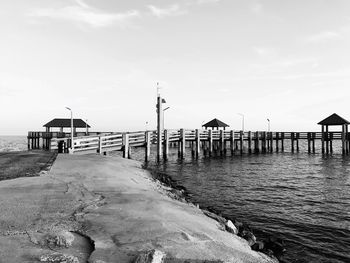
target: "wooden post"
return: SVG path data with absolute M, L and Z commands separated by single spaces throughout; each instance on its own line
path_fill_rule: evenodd
M 151 132 L 147 131 L 145 133 L 145 161 L 148 162 L 150 158 L 151 144 Z
M 333 133 L 331 132 L 329 133 L 330 147 L 330 152 L 332 155 L 333 151 Z
M 295 137 L 294 139 L 295 135 L 294 132 L 291 132 L 291 150 L 293 154 L 294 152 L 294 143 Z
M 98 152 L 101 156 L 102 152 L 102 136 L 97 137 L 99 138 L 98 145 Z
M 252 152 L 252 147 L 251 149 L 252 144 L 252 140 L 251 131 L 248 131 L 248 151 L 250 155 Z
M 276 152 L 279 152 L 279 132 L 276 132 Z
M 284 142 L 285 134 L 283 131 L 281 134 L 281 151 L 284 152 Z
M 273 150 L 273 132 L 270 132 L 270 151 L 272 154 Z
M 129 134 L 125 133 L 123 135 L 123 158 L 129 158 Z
M 213 141 L 212 134 L 212 130 L 208 130 L 208 134 L 209 138 L 208 137 L 209 141 L 209 146 L 208 144 L 209 150 L 209 156 L 212 156 L 213 148 Z
M 164 130 L 164 149 L 163 156 L 164 160 L 168 160 L 169 148 L 169 132 L 168 130 Z
M 296 137 L 297 141 L 296 139 L 297 148 L 297 152 L 299 152 L 299 143 L 300 133 L 298 132 L 296 133 Z
M 329 154 L 329 138 L 328 129 L 328 125 L 326 125 L 326 137 L 325 135 L 326 139 L 325 137 L 326 141 L 326 154 Z
M 312 152 L 315 153 L 315 142 L 316 134 L 314 131 L 312 134 Z
M 255 143 L 254 148 L 255 148 L 254 151 L 255 153 L 259 153 L 259 132 L 257 131 L 255 132 L 254 145 Z
M 225 143 L 224 130 L 220 130 L 220 155 L 222 156 L 224 155 Z
M 345 155 L 345 137 L 344 128 L 345 124 L 343 124 L 342 127 L 342 133 L 341 137 L 342 143 L 342 154 Z
M 350 146 L 350 140 L 348 130 L 348 124 L 346 124 L 346 130 L 345 128 L 346 138 L 346 152 L 347 156 L 349 154 Z
M 266 153 L 266 134 L 267 134 L 265 130 L 262 134 L 262 152 L 265 153 Z
M 322 132 L 321 137 L 322 135 L 321 140 L 322 154 L 326 153 L 325 152 L 325 149 L 324 144 L 325 138 L 324 125 L 322 125 L 322 130 L 321 134 Z
M 198 129 L 196 129 L 195 132 L 196 148 L 195 153 L 197 159 L 199 157 L 200 149 L 200 133 Z
M 230 145 L 231 155 L 235 154 L 234 153 L 235 145 L 234 147 L 235 139 L 235 133 L 232 129 L 230 132 Z
M 307 138 L 308 152 L 310 155 L 311 151 L 311 134 L 309 131 L 307 134 Z
M 243 148 L 244 136 L 244 132 L 242 131 L 240 131 L 240 153 L 243 154 Z
M 181 158 L 184 158 L 186 149 L 186 145 L 185 130 L 183 129 L 180 130 L 181 134 Z

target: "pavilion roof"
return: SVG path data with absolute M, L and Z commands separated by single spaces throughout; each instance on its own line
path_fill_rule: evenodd
M 70 118 L 64 119 L 66 118 L 56 118 L 52 120 L 44 125 L 42 126 L 46 127 L 63 128 L 67 128 L 71 127 L 71 120 Z M 73 127 L 78 128 L 86 128 L 86 127 L 90 128 L 90 125 L 89 125 L 84 121 L 81 119 L 73 119 Z
M 230 126 L 221 121 L 215 118 L 214 119 L 210 121 L 203 125 L 201 126 L 204 127 L 228 127 Z
M 320 125 L 329 125 L 327 126 L 335 125 L 339 125 L 350 124 L 347 120 L 341 117 L 335 113 L 331 115 L 323 120 L 317 123 Z

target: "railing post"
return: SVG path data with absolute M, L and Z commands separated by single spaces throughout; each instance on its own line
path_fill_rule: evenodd
M 235 133 L 232 129 L 230 132 L 230 145 L 231 155 L 235 154 L 234 153 L 234 150 L 235 146 L 234 148 L 235 138 Z
M 151 132 L 147 131 L 146 130 L 145 135 L 145 161 L 148 162 L 150 157 L 151 141 Z
M 251 131 L 248 131 L 248 151 L 250 155 L 252 152 L 251 146 L 252 144 L 252 140 Z
M 273 150 L 273 132 L 270 132 L 270 151 L 272 154 Z
M 183 129 L 179 130 L 181 131 L 181 158 L 184 158 L 186 149 L 186 145 L 185 130 Z
M 259 133 L 257 130 L 255 133 L 254 143 L 255 143 L 254 147 L 255 149 L 255 153 L 259 153 L 260 149 L 259 151 Z
M 125 133 L 123 133 L 123 158 L 129 158 L 129 134 Z
M 195 132 L 196 148 L 195 153 L 197 159 L 199 157 L 200 149 L 200 134 L 199 129 L 196 129 Z
M 167 160 L 168 159 L 169 149 L 169 132 L 168 130 L 164 130 L 164 152 L 163 156 L 164 160 Z
M 243 154 L 243 146 L 244 136 L 244 132 L 242 131 L 240 131 L 240 153 Z
M 212 135 L 212 131 L 211 129 L 209 130 L 208 131 L 209 147 L 209 156 L 212 156 L 213 148 L 213 140 Z
M 220 130 L 220 155 L 223 156 L 224 152 L 225 145 L 224 130 Z
M 102 154 L 102 140 L 103 140 L 102 136 L 97 137 L 99 138 L 98 145 L 98 152 L 101 156 Z
M 297 141 L 296 139 L 297 148 L 297 152 L 299 152 L 299 142 L 300 134 L 298 131 L 296 134 Z

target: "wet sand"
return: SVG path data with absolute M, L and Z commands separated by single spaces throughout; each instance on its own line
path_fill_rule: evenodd
M 49 173 L 38 177 L 0 181 L 0 197 L 2 201 L 0 207 L 0 262 L 64 262 L 59 258 L 64 258 L 65 262 L 109 262 L 133 262 L 142 252 L 156 249 L 166 254 L 165 262 L 253 262 L 276 262 L 265 255 L 252 250 L 244 239 L 223 230 L 218 222 L 204 215 L 203 211 L 193 205 L 176 200 L 171 195 L 169 189 L 153 179 L 149 173 L 142 169 L 140 162 L 114 157 L 91 155 L 59 155 Z

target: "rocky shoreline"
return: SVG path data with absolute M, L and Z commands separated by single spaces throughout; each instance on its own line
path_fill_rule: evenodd
M 283 263 L 282 258 L 285 251 L 285 246 L 284 241 L 280 239 L 275 237 L 269 237 L 261 239 L 262 240 L 256 238 L 253 232 L 254 231 L 248 224 L 241 222 L 236 219 L 231 219 L 223 217 L 221 213 L 212 208 L 208 207 L 201 207 L 200 208 L 198 204 L 194 204 L 195 205 L 202 210 L 205 215 L 217 221 L 221 225 L 221 230 L 226 231 L 239 236 L 246 240 L 251 248 L 256 251 L 261 252 L 267 255 L 273 259 L 279 262 Z M 165 173 L 160 172 L 155 169 L 149 169 L 145 164 L 143 168 L 150 171 L 153 178 L 171 189 L 168 190 L 173 199 L 188 203 L 193 204 L 190 200 L 187 189 L 184 186 L 180 185 L 175 181 L 170 176 Z

